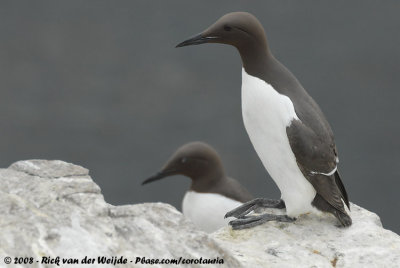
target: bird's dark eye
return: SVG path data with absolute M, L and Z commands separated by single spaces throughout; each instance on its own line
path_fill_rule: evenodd
M 225 32 L 226 31 L 231 31 L 232 29 L 230 26 L 226 25 L 224 27 Z

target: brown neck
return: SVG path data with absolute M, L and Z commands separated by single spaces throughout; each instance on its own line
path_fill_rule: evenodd
M 264 38 L 260 41 L 253 40 L 252 42 L 247 42 L 243 44 L 236 46 L 242 59 L 243 67 L 248 74 L 258 77 L 260 77 L 260 75 L 265 69 L 268 64 L 273 58 L 266 41 Z
M 225 179 L 225 173 L 222 167 L 218 167 L 220 168 L 210 168 L 209 171 L 201 175 L 191 177 L 192 181 L 191 185 L 190 190 L 198 192 L 208 192 L 209 189 L 214 185 Z

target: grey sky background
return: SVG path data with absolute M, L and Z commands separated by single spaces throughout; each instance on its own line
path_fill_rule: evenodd
M 175 49 L 176 44 L 206 28 L 223 14 L 234 11 L 248 11 L 256 15 L 264 26 L 273 54 L 292 71 L 322 108 L 334 131 L 340 158 L 339 168 L 351 201 L 377 213 L 381 218 L 385 227 L 399 233 L 400 147 L 399 97 L 400 69 L 400 2 L 389 1 L 151 1 L 0 1 L 0 151 L 0 167 L 6 167 L 18 160 L 37 158 L 64 160 L 88 167 L 94 180 L 100 185 L 107 201 L 113 204 L 128 204 L 159 201 L 170 203 L 180 209 L 182 196 L 189 186 L 189 179 L 177 176 L 143 187 L 140 182 L 159 170 L 172 151 L 188 141 L 201 140 L 214 146 L 222 157 L 227 173 L 236 178 L 256 196 L 279 198 L 279 191 L 263 167 L 250 142 L 243 126 L 240 107 L 241 65 L 239 56 L 233 48 L 220 45 L 207 45 Z

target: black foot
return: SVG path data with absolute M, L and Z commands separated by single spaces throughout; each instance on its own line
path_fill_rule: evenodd
M 296 220 L 285 215 L 261 214 L 263 215 L 253 216 L 248 216 L 244 218 L 234 220 L 229 222 L 229 225 L 233 226 L 232 227 L 232 229 L 237 230 L 242 229 L 251 228 L 269 221 L 290 222 L 292 222 Z
M 226 213 L 225 218 L 230 217 L 242 218 L 246 215 L 258 208 L 274 208 L 281 209 L 285 208 L 285 204 L 283 200 L 276 200 L 264 198 L 256 198 L 256 199 L 249 201 L 242 205 Z

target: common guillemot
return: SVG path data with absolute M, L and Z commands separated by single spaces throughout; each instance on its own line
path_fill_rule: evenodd
M 350 208 L 347 194 L 337 169 L 338 155 L 331 127 L 317 104 L 305 90 L 293 74 L 273 56 L 268 46 L 264 30 L 260 22 L 251 14 L 244 12 L 234 12 L 223 16 L 203 32 L 177 45 L 177 47 L 207 43 L 218 43 L 231 45 L 237 48 L 241 57 L 243 65 L 242 72 L 242 112 L 245 128 L 256 151 L 265 167 L 281 191 L 281 198 L 284 202 L 286 209 L 286 215 L 263 214 L 256 216 L 245 216 L 259 207 L 269 207 L 276 208 L 277 203 L 267 199 L 260 198 L 250 201 L 226 214 L 227 217 L 234 217 L 239 218 L 229 223 L 235 229 L 240 229 L 252 227 L 273 220 L 290 222 L 301 214 L 320 211 L 332 213 L 340 222 L 344 226 L 350 226 L 352 221 L 346 210 L 345 205 Z
M 201 142 L 192 142 L 179 147 L 166 163 L 160 172 L 145 180 L 142 184 L 146 184 L 172 175 L 183 175 L 191 178 L 192 181 L 190 189 L 186 192 L 182 202 L 182 213 L 201 229 L 207 232 L 212 232 L 228 224 L 229 219 L 223 219 L 226 212 L 239 206 L 253 198 L 251 194 L 236 180 L 226 176 L 221 160 L 218 154 L 212 147 L 205 143 Z

